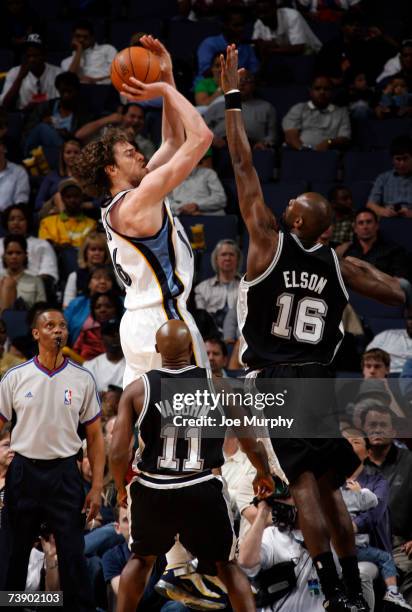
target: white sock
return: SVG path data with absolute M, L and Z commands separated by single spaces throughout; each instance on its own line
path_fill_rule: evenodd
M 387 591 L 396 594 L 398 594 L 398 586 L 396 585 L 389 585 L 391 586 L 387 586 Z

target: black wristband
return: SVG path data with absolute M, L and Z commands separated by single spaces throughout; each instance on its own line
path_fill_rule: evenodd
M 225 94 L 225 109 L 228 110 L 241 110 L 242 106 L 241 101 L 241 96 L 240 91 L 236 90 Z

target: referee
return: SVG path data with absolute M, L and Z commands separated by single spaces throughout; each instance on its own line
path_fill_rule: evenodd
M 15 420 L 11 438 L 11 448 L 15 453 L 6 476 L 4 504 L 7 509 L 12 546 L 7 579 L 7 590 L 24 591 L 31 548 L 40 531 L 40 525 L 45 522 L 56 541 L 61 589 L 64 597 L 64 609 L 72 612 L 95 611 L 91 586 L 84 555 L 84 525 L 87 511 L 87 522 L 95 517 L 100 507 L 105 455 L 100 419 L 100 405 L 94 380 L 91 373 L 61 355 L 68 336 L 67 325 L 62 312 L 54 308 L 40 311 L 33 322 L 33 337 L 38 342 L 39 354 L 31 360 L 8 371 L 0 383 L 0 431 L 6 421 Z M 80 423 L 85 426 L 88 454 L 93 474 L 91 490 L 85 498 L 76 458 L 82 443 L 77 431 Z

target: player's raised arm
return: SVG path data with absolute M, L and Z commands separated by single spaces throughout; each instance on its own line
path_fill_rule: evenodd
M 179 116 L 171 106 L 166 99 L 163 100 L 162 121 L 162 144 L 147 164 L 147 168 L 151 171 L 169 161 L 176 151 L 183 143 L 185 139 L 185 135 L 183 125 Z M 159 80 L 169 84 L 176 89 L 173 73 L 173 67 L 171 57 L 164 45 L 157 39 L 149 35 L 141 36 L 140 42 L 144 47 L 158 57 L 161 72 Z
M 250 239 L 248 266 L 248 276 L 250 276 L 249 259 L 255 260 L 261 252 L 266 253 L 272 260 L 277 244 L 277 235 L 275 218 L 273 214 L 265 204 L 259 179 L 253 164 L 252 153 L 245 129 L 241 108 L 240 94 L 238 83 L 239 78 L 238 69 L 238 53 L 234 44 L 227 47 L 226 59 L 221 55 L 221 71 L 222 87 L 225 94 L 226 112 L 226 132 L 228 144 L 236 181 L 240 211 L 247 228 Z M 265 264 L 270 262 L 266 262 L 261 266 L 265 269 Z M 258 274 L 264 270 L 257 270 Z
M 340 260 L 340 265 L 343 278 L 347 286 L 363 296 L 371 298 L 388 305 L 401 305 L 405 303 L 405 295 L 400 285 L 399 280 L 384 273 L 365 261 L 352 257 L 347 257 Z
M 144 100 L 162 95 L 166 104 L 177 114 L 183 125 L 186 137 L 184 142 L 168 162 L 148 173 L 141 182 L 136 194 L 130 194 L 127 205 L 133 206 L 135 197 L 139 200 L 139 207 L 157 203 L 161 200 L 187 177 L 207 151 L 213 139 L 213 135 L 197 111 L 188 100 L 169 84 L 163 83 L 145 84 L 131 77 L 134 86 L 124 85 L 125 92 L 130 100 Z
M 129 454 L 130 445 L 133 434 L 133 424 L 137 414 L 139 414 L 144 402 L 145 390 L 143 379 L 139 379 L 126 387 L 120 399 L 117 417 L 114 427 L 109 453 L 109 459 L 110 467 L 116 486 L 118 493 L 117 497 L 119 503 L 125 503 L 126 496 L 125 485 L 125 479 L 128 469 L 130 459 Z

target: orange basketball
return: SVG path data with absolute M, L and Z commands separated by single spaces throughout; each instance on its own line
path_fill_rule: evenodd
M 152 52 L 142 47 L 129 47 L 117 53 L 111 65 L 111 80 L 114 87 L 121 93 L 125 93 L 122 87 L 123 83 L 132 85 L 129 81 L 129 77 L 134 77 L 143 82 L 150 83 L 157 81 L 160 75 L 160 67 L 158 59 Z

